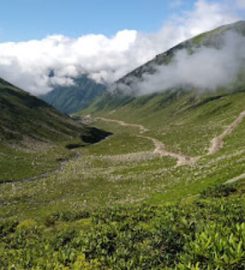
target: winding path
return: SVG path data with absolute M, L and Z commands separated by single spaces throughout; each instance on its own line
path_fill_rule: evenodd
M 176 166 L 189 165 L 194 165 L 194 162 L 195 164 L 197 158 L 190 157 L 182 154 L 169 151 L 167 151 L 164 144 L 160 141 L 154 138 L 145 136 L 140 136 L 140 137 L 148 139 L 152 141 L 155 147 L 153 153 L 158 155 L 162 157 L 165 156 L 171 157 L 177 160 L 177 162 Z
M 165 146 L 162 142 L 155 138 L 147 136 L 139 135 L 138 137 L 144 138 L 152 141 L 155 147 L 153 153 L 162 157 L 165 156 L 171 157 L 177 160 L 176 166 L 181 166 L 186 165 L 191 166 L 195 164 L 202 156 L 192 157 L 179 153 L 177 153 L 166 150 Z M 226 136 L 230 135 L 239 125 L 245 117 L 245 111 L 242 111 L 236 119 L 219 135 L 213 138 L 209 147 L 207 155 L 212 155 L 216 153 L 221 150 L 224 144 L 224 140 Z M 0 181 L 0 185 L 8 183 L 25 182 L 32 181 L 49 176 L 49 174 L 57 172 L 63 169 L 64 165 L 67 161 L 62 162 L 60 168 L 56 169 L 50 171 L 37 176 L 21 179 L 12 180 L 10 179 L 3 179 Z M 121 120 L 118 120 L 101 117 L 96 117 L 95 120 L 100 120 L 115 123 L 124 126 L 136 128 L 140 129 L 140 135 L 150 130 L 139 124 L 127 123 Z M 244 173 L 236 177 L 225 182 L 225 184 L 228 184 L 236 182 L 245 178 L 245 173 Z
M 142 125 L 138 124 L 133 124 L 127 123 L 123 121 L 119 120 L 110 119 L 102 117 L 96 117 L 95 120 L 101 120 L 103 121 L 116 123 L 122 126 L 132 127 L 135 128 L 139 128 L 140 130 L 140 132 L 141 134 L 146 132 L 149 131 L 149 130 Z
M 153 153 L 158 155 L 162 157 L 163 156 L 168 156 L 173 158 L 177 160 L 177 162 L 176 166 L 189 165 L 189 166 L 193 165 L 203 156 L 191 157 L 184 155 L 184 154 L 168 151 L 163 143 L 155 138 L 141 135 L 137 137 L 139 137 L 151 140 L 155 147 L 153 151 Z M 223 146 L 225 137 L 231 134 L 238 125 L 242 122 L 245 117 L 245 111 L 244 111 L 239 114 L 239 115 L 221 134 L 213 138 L 211 141 L 210 147 L 209 147 L 207 156 L 208 155 L 210 155 L 214 154 L 220 150 Z M 101 120 L 103 121 L 115 123 L 124 126 L 137 128 L 140 130 L 140 134 L 142 134 L 150 130 L 146 128 L 143 125 L 137 124 L 126 123 L 126 122 L 120 120 L 110 119 L 102 117 L 98 117 L 94 119 L 97 120 Z
M 224 130 L 222 134 L 221 134 L 216 137 L 215 137 L 211 140 L 211 144 L 208 151 L 208 155 L 210 155 L 214 154 L 220 150 L 221 149 L 222 149 L 224 142 L 224 138 L 232 133 L 237 126 L 242 122 L 243 118 L 245 118 L 245 111 L 242 111 L 239 116 Z
M 162 157 L 165 156 L 171 157 L 177 160 L 177 166 L 188 165 L 192 165 L 196 162 L 196 158 L 189 157 L 180 153 L 171 152 L 166 150 L 164 144 L 160 141 L 155 138 L 147 136 L 143 136 L 141 135 L 137 137 L 139 137 L 151 140 L 155 147 L 153 151 L 153 153 Z M 132 127 L 137 128 L 139 128 L 141 134 L 146 132 L 150 130 L 146 128 L 142 125 L 138 124 L 131 124 L 120 120 L 110 119 L 102 117 L 98 117 L 94 119 L 97 120 L 101 120 L 103 121 L 116 123 L 122 126 Z
M 224 184 L 232 184 L 241 180 L 244 180 L 245 178 L 245 173 L 244 173 L 240 175 L 231 179 L 227 180 Z

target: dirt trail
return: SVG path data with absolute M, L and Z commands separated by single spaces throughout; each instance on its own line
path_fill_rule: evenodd
M 245 173 L 244 173 L 240 175 L 231 179 L 227 180 L 224 184 L 231 184 L 239 181 L 245 179 Z
M 208 151 L 208 155 L 210 155 L 214 154 L 220 150 L 223 146 L 224 142 L 224 138 L 232 133 L 237 126 L 242 122 L 243 118 L 245 118 L 245 111 L 242 111 L 239 116 L 225 129 L 223 133 L 216 137 L 211 140 L 211 144 Z
M 140 130 L 140 132 L 141 134 L 146 132 L 149 131 L 149 130 L 142 125 L 138 124 L 132 124 L 124 122 L 125 121 L 110 119 L 101 117 L 98 117 L 94 119 L 97 120 L 101 120 L 103 121 L 116 123 L 122 126 L 129 127 L 139 128 Z
M 184 155 L 180 153 L 171 152 L 166 150 L 165 147 L 165 145 L 160 141 L 152 137 L 140 136 L 140 137 L 148 139 L 152 141 L 155 147 L 153 153 L 156 154 L 160 155 L 161 157 L 166 156 L 171 157 L 177 160 L 177 166 L 190 165 L 194 165 L 198 158 L 195 158 Z
M 193 165 L 203 156 L 191 157 L 184 155 L 184 154 L 167 151 L 164 144 L 160 141 L 155 138 L 147 136 L 138 136 L 152 141 L 155 147 L 153 153 L 162 156 L 168 156 L 176 159 L 177 161 L 177 166 L 188 165 Z M 214 154 L 220 150 L 223 146 L 224 142 L 224 138 L 232 133 L 237 126 L 242 122 L 245 117 L 245 111 L 244 111 L 239 114 L 239 116 L 223 131 L 224 132 L 211 140 L 211 144 L 208 150 L 208 155 L 210 155 Z M 119 120 L 105 118 L 101 117 L 97 117 L 96 120 L 101 120 L 103 121 L 116 123 L 122 126 L 134 127 L 139 129 L 141 134 L 146 133 L 144 132 L 150 131 L 142 125 L 138 124 L 132 124 Z
M 155 147 L 152 154 L 156 154 L 162 157 L 165 156 L 171 157 L 177 160 L 176 166 L 180 166 L 187 165 L 191 166 L 195 164 L 201 157 L 205 156 L 190 157 L 180 153 L 171 152 L 166 150 L 164 144 L 160 141 L 155 138 L 147 136 L 139 135 L 138 137 L 144 138 L 152 141 Z M 235 129 L 242 122 L 245 117 L 245 110 L 239 114 L 239 115 L 223 132 L 223 133 L 213 138 L 209 147 L 207 155 L 212 155 L 219 151 L 223 146 L 224 142 L 224 138 L 232 133 Z M 48 177 L 51 173 L 55 173 L 63 170 L 64 166 L 69 160 L 67 161 L 61 162 L 61 166 L 58 168 L 47 172 L 37 176 L 21 179 L 14 179 L 16 180 L 8 179 L 3 179 L 0 181 L 0 185 L 9 183 L 26 182 L 37 180 L 41 178 Z M 150 130 L 142 126 L 144 125 L 127 123 L 121 120 L 118 120 L 101 117 L 98 117 L 94 120 L 103 120 L 101 121 L 116 123 L 122 126 L 137 128 L 140 130 L 140 135 Z M 245 179 L 245 173 L 244 173 L 236 177 L 225 182 L 225 184 L 228 184 L 236 182 L 240 180 Z M 78 158 L 79 154 L 80 153 L 76 153 L 75 159 Z M 90 115 L 88 115 L 89 120 L 91 121 Z
M 165 145 L 160 141 L 152 137 L 146 136 L 137 136 L 139 137 L 147 139 L 152 141 L 155 147 L 155 150 L 154 148 L 153 153 L 162 157 L 165 156 L 171 157 L 177 160 L 177 166 L 188 165 L 192 165 L 196 162 L 197 158 L 195 158 L 189 157 L 179 153 L 176 153 L 168 151 L 165 149 Z M 97 117 L 96 120 L 101 120 L 103 121 L 116 123 L 122 126 L 125 126 L 139 128 L 140 132 L 140 134 L 150 131 L 142 125 L 136 124 L 132 124 L 124 122 L 125 121 L 110 119 L 101 117 Z

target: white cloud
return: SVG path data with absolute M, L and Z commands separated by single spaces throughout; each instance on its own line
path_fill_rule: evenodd
M 185 49 L 178 51 L 169 65 L 155 66 L 156 71 L 153 75 L 145 73 L 142 79 L 131 78 L 131 84 L 128 90 L 133 91 L 139 95 L 143 94 L 147 94 L 177 87 L 187 86 L 188 87 L 194 87 L 201 90 L 212 90 L 230 83 L 237 78 L 237 76 L 241 68 L 245 66 L 245 37 L 242 36 L 234 32 L 228 32 L 223 38 L 221 45 L 223 46 L 218 49 L 214 48 L 202 47 L 195 50 L 193 54 L 189 54 Z M 125 87 L 124 85 L 120 85 L 120 87 Z
M 193 10 L 188 12 L 183 13 L 173 18 L 167 23 L 156 33 L 149 34 L 141 33 L 135 30 L 121 30 L 112 37 L 108 37 L 104 35 L 87 35 L 74 39 L 60 35 L 55 35 L 49 36 L 41 40 L 33 40 L 25 42 L 9 43 L 0 43 L 0 76 L 36 95 L 49 91 L 53 83 L 64 84 L 72 84 L 72 77 L 85 73 L 89 73 L 92 78 L 109 82 L 113 82 L 133 69 L 151 59 L 157 54 L 162 52 L 174 45 L 192 36 L 211 29 L 223 24 L 233 22 L 239 19 L 233 12 L 224 5 L 212 2 L 201 0 L 197 0 Z M 49 76 L 51 70 L 54 71 L 54 76 Z
M 239 18 L 232 13 L 231 14 L 229 7 L 225 4 L 223 5 L 219 3 L 204 1 L 205 0 L 196 1 L 194 11 L 188 12 L 184 18 L 185 19 L 180 19 L 180 23 L 182 23 L 183 27 L 183 32 L 185 31 L 189 32 L 193 36 L 213 28 L 213 27 L 232 22 Z

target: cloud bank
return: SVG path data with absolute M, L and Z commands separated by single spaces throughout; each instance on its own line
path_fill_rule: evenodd
M 193 10 L 176 15 L 157 32 L 148 34 L 139 32 L 135 30 L 123 30 L 110 37 L 103 35 L 96 35 L 92 34 L 79 37 L 74 39 L 60 35 L 55 35 L 49 36 L 41 40 L 34 40 L 23 42 L 16 42 L 0 43 L 0 76 L 35 95 L 44 94 L 51 90 L 53 85 L 57 84 L 62 85 L 68 85 L 73 84 L 73 78 L 82 74 L 87 73 L 92 78 L 98 81 L 103 82 L 110 83 L 118 79 L 130 71 L 148 61 L 158 54 L 168 49 L 178 43 L 193 36 L 221 25 L 233 22 L 239 19 L 235 12 L 223 4 L 202 0 L 197 0 Z M 242 0 L 238 1 L 240 5 L 244 4 Z M 178 56 L 184 59 L 187 55 Z
M 191 54 L 186 50 L 183 49 L 177 52 L 169 65 L 164 65 L 152 67 L 157 71 L 152 75 L 146 72 L 143 76 L 140 81 L 135 78 L 130 78 L 130 86 L 122 84 L 118 86 L 125 91 L 131 91 L 139 95 L 152 93 L 178 87 L 186 87 L 197 88 L 201 90 L 213 90 L 228 84 L 235 80 L 240 71 L 245 67 L 245 37 L 240 35 L 235 32 L 228 32 L 222 38 L 222 48 L 200 47 L 195 49 Z

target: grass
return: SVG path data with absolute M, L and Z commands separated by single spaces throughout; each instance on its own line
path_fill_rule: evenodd
M 38 153 L 26 153 L 20 152 L 16 149 L 2 148 L 1 161 L 1 176 L 8 177 L 14 180 L 40 174 L 48 170 L 54 171 L 34 181 L 5 183 L 1 185 L 0 199 L 1 205 L 0 218 L 15 216 L 21 219 L 29 217 L 35 219 L 37 211 L 41 219 L 53 212 L 64 209 L 68 211 L 79 210 L 91 210 L 114 205 L 133 205 L 145 202 L 149 204 L 162 204 L 179 201 L 183 199 L 195 196 L 211 185 L 220 184 L 244 172 L 245 168 L 243 155 L 245 151 L 244 138 L 245 125 L 243 121 L 236 130 L 229 136 L 225 140 L 224 148 L 214 155 L 202 157 L 194 166 L 184 166 L 176 167 L 176 161 L 172 158 L 153 155 L 154 146 L 150 140 L 141 137 L 140 130 L 136 127 L 125 127 L 113 122 L 97 121 L 92 124 L 112 133 L 107 139 L 92 145 L 71 150 L 65 149 L 64 145 Z M 108 118 L 120 119 L 132 123 L 142 124 L 149 129 L 144 135 L 160 139 L 168 149 L 193 155 L 204 154 L 213 136 L 218 134 L 237 117 L 243 109 L 245 93 L 237 93 L 210 100 L 198 97 L 193 102 L 193 96 L 188 93 L 176 99 L 170 94 L 151 97 L 147 102 L 140 100 L 140 106 L 134 108 L 129 105 L 124 106 L 116 111 L 105 111 L 100 114 Z M 75 156 L 60 167 L 59 166 L 61 160 L 68 159 Z M 15 171 L 9 168 L 15 163 Z M 160 102 L 162 107 L 155 110 Z M 36 161 L 32 166 L 34 155 Z M 59 170 L 54 169 L 58 166 Z
M 0 148 L 0 165 L 1 163 L 0 172 L 0 183 L 13 180 L 14 181 L 23 179 L 27 179 L 33 177 L 52 171 L 61 166 L 61 162 L 72 158 L 75 154 L 70 151 L 66 150 L 63 145 L 58 146 L 56 145 L 52 145 L 47 149 L 43 151 L 35 152 L 26 152 L 18 148 L 10 147 L 3 144 Z
M 82 125 L 80 122 L 60 113 L 46 103 L 1 79 L 0 80 L 0 106 L 1 110 L 0 119 L 0 183 L 21 180 L 33 180 L 29 178 L 36 178 L 43 174 L 46 175 L 59 168 L 63 162 L 77 155 L 68 149 L 77 146 L 84 146 L 88 144 L 97 142 L 109 135 L 104 131 Z
M 245 169 L 244 157 L 245 149 L 244 141 L 245 127 L 244 120 L 230 135 L 225 138 L 224 147 L 214 155 L 206 156 L 207 149 L 213 136 L 220 134 L 243 110 L 245 96 L 244 92 L 225 95 L 220 98 L 210 98 L 206 96 L 194 96 L 189 92 L 177 98 L 172 93 L 167 93 L 157 96 L 137 100 L 132 104 L 128 104 L 115 110 L 107 110 L 100 112 L 100 116 L 122 120 L 126 122 L 144 125 L 148 130 L 141 134 L 139 127 L 127 126 L 122 126 L 117 123 L 98 120 L 92 123 L 95 127 L 111 132 L 111 136 L 97 143 L 69 150 L 65 145 L 76 145 L 80 143 L 75 139 L 52 145 L 39 151 L 25 151 L 19 147 L 10 147 L 5 144 L 1 145 L 0 166 L 1 179 L 9 178 L 13 182 L 1 183 L 0 196 L 0 222 L 9 222 L 9 220 L 17 220 L 21 228 L 33 228 L 40 227 L 41 245 L 45 244 L 51 245 L 47 239 L 54 237 L 53 242 L 60 247 L 61 255 L 66 252 L 61 244 L 63 240 L 73 236 L 72 230 L 82 234 L 92 230 L 88 240 L 93 242 L 96 235 L 93 221 L 96 217 L 98 211 L 107 212 L 113 205 L 113 209 L 135 207 L 140 210 L 143 204 L 147 207 L 166 207 L 173 205 L 194 204 L 203 192 L 213 186 L 220 185 L 231 179 L 244 173 Z M 160 157 L 153 153 L 154 145 L 146 136 L 156 138 L 163 142 L 167 149 L 194 156 L 203 155 L 193 166 L 176 166 L 176 160 L 169 157 Z M 243 194 L 244 188 L 244 180 L 240 179 L 235 197 L 239 200 L 239 204 L 244 209 L 245 203 Z M 36 176 L 48 171 L 49 173 L 29 181 L 15 181 L 28 177 Z M 45 258 L 44 253 L 38 255 L 27 255 L 31 258 Z M 212 227 L 203 229 L 205 233 L 213 232 Z M 193 208 L 187 210 L 187 216 L 193 215 Z M 56 251 L 50 248 L 49 253 L 57 257 Z M 209 197 L 211 208 L 216 199 Z M 55 259 L 63 265 L 67 264 L 60 259 Z M 86 256 L 85 264 L 92 263 Z M 18 229 L 12 237 L 17 237 L 19 233 Z M 187 242 L 191 245 L 202 245 L 198 243 Z M 75 248 L 74 258 L 79 258 Z M 31 250 L 28 245 L 24 253 Z M 181 257 L 184 263 L 189 259 Z M 145 229 L 150 224 L 142 224 Z M 97 254 L 94 259 L 102 258 Z M 74 267 L 68 263 L 68 269 Z M 197 234 L 196 241 L 201 241 Z M 35 241 L 34 247 L 39 247 Z M 112 220 L 111 228 L 115 225 Z M 227 224 L 226 230 L 231 229 Z M 109 258 L 106 264 L 110 264 Z M 96 113 L 91 116 L 96 117 Z M 124 241 L 123 236 L 120 241 Z
M 0 199 L 2 203 L 0 217 L 17 216 L 21 218 L 30 217 L 35 218 L 37 211 L 42 218 L 49 213 L 63 209 L 69 210 L 80 209 L 94 209 L 116 205 L 140 204 L 145 201 L 151 204 L 156 204 L 175 201 L 194 196 L 211 185 L 222 183 L 244 172 L 245 168 L 243 158 L 242 145 L 239 152 L 235 152 L 230 157 L 225 150 L 229 142 L 221 152 L 212 157 L 204 157 L 194 167 L 184 166 L 175 168 L 175 160 L 170 158 L 160 158 L 151 154 L 152 144 L 143 152 L 132 154 L 135 147 L 142 150 L 141 146 L 145 141 L 137 137 L 132 141 L 122 144 L 120 138 L 126 136 L 126 131 L 122 134 L 117 124 L 105 123 L 107 129 L 111 124 L 111 131 L 116 134 L 97 144 L 84 148 L 74 149 L 78 154 L 76 159 L 67 162 L 60 171 L 55 172 L 37 181 L 2 185 Z M 137 133 L 133 128 L 127 131 L 132 136 Z M 243 124 L 235 132 L 243 134 Z M 98 126 L 102 127 L 104 123 L 100 122 Z
M 197 95 L 192 92 L 188 92 L 180 96 L 171 94 L 171 92 L 155 96 L 149 100 L 146 104 L 141 106 L 142 102 L 142 98 L 137 99 L 133 102 L 113 110 L 108 109 L 103 111 L 98 111 L 99 115 L 109 118 L 123 120 L 130 123 L 136 123 L 141 124 L 150 130 L 149 135 L 163 141 L 166 145 L 167 149 L 183 153 L 192 156 L 202 155 L 205 154 L 213 137 L 218 134 L 238 116 L 240 112 L 244 110 L 244 105 L 245 97 L 244 92 L 239 92 L 231 94 L 224 94 L 218 99 L 210 100 L 204 95 Z M 96 111 L 92 114 L 96 116 Z M 88 113 L 88 110 L 83 113 Z

